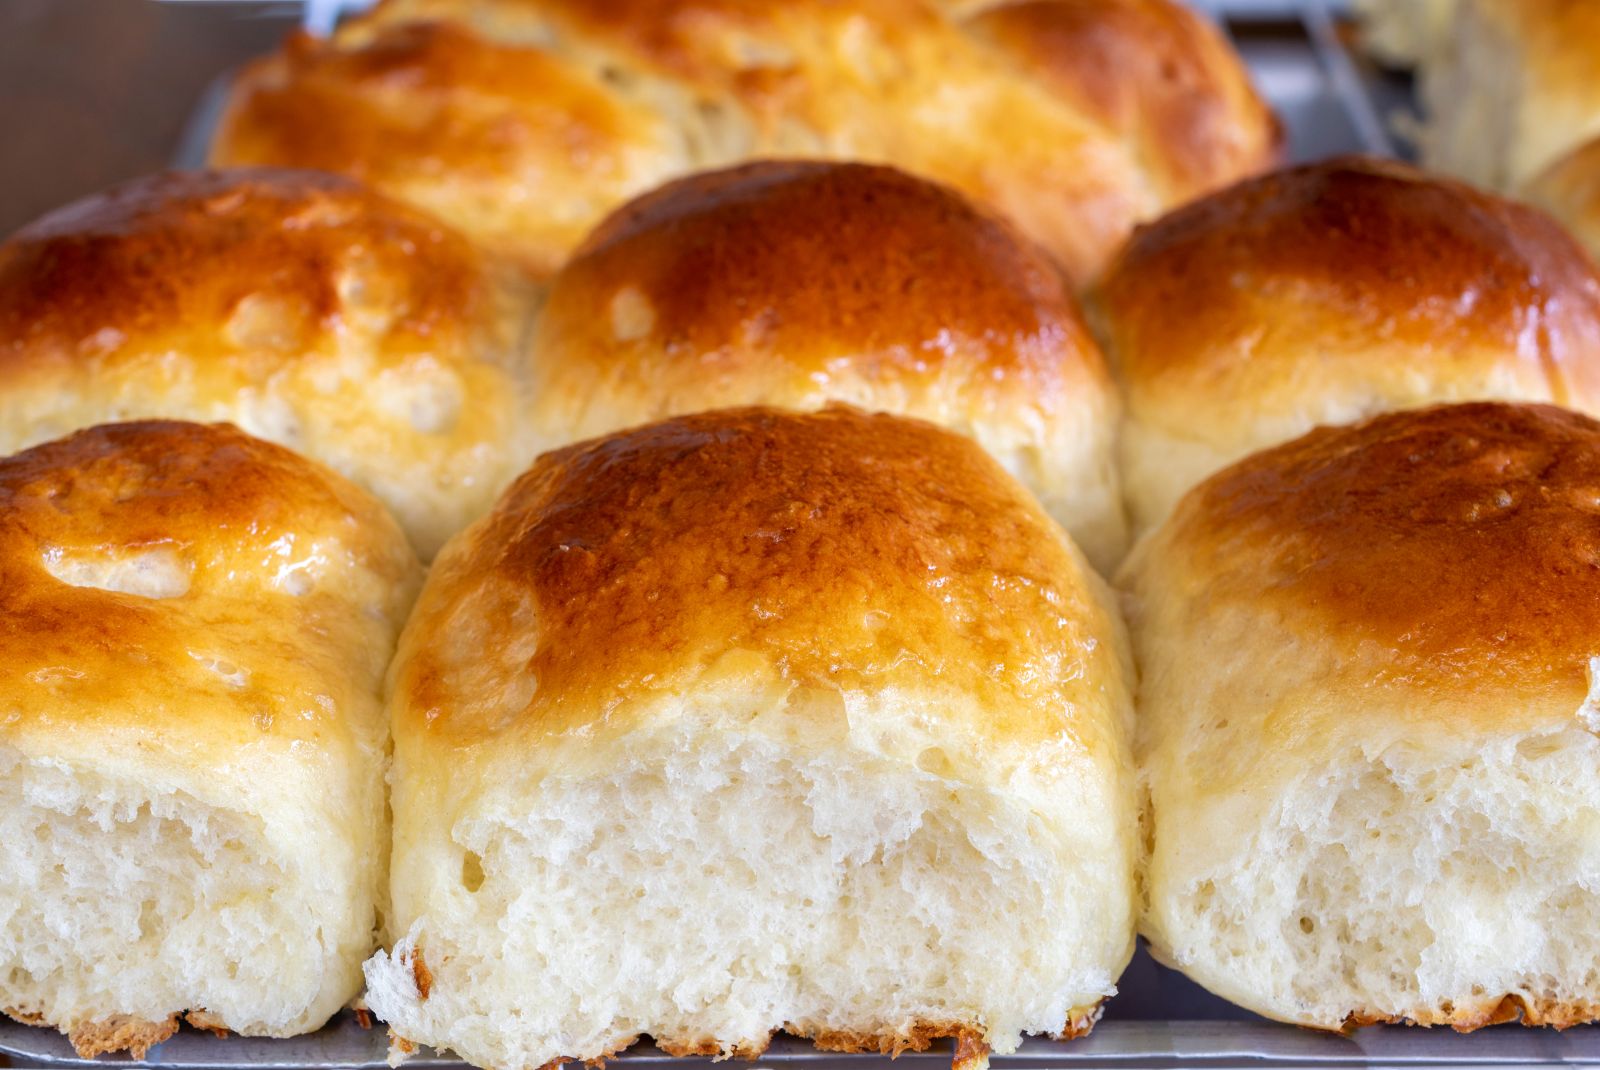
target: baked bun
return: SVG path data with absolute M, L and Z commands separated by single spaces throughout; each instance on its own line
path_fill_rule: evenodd
M 971 441 L 924 423 L 837 407 L 808 415 L 747 408 L 677 418 L 547 454 L 438 558 L 392 670 L 395 931 L 405 938 L 367 964 L 368 1002 L 398 1035 L 497 1069 L 601 1058 L 647 1033 L 672 1054 L 758 1054 L 780 1028 L 832 1050 L 898 1052 L 954 1035 L 961 1065 L 1014 1048 L 1022 1032 L 1084 1033 L 1131 953 L 1133 838 L 1126 645 L 1106 590 L 1057 525 Z
M 1328 423 L 1346 423 L 1375 413 L 1445 401 L 1494 398 L 1554 402 L 1582 410 L 1600 410 L 1600 272 L 1558 224 L 1533 209 L 1391 161 L 1347 156 L 1250 180 L 1185 207 L 1138 232 L 1110 267 L 1091 304 L 1092 315 L 1123 388 L 1128 417 L 1122 436 L 1123 480 L 1136 530 L 1157 524 L 1189 486 L 1239 457 Z
M 836 400 L 921 418 L 970 434 L 1035 492 L 1101 569 L 1116 565 L 1125 544 L 1114 445 L 1119 406 L 1105 364 L 1064 281 L 1044 254 L 953 191 L 885 167 L 827 162 L 763 162 L 682 179 L 632 202 L 600 225 L 553 281 L 531 348 L 533 395 L 531 427 L 542 448 L 551 448 L 672 415 L 751 403 L 812 410 Z
M 1600 5 L 1590 0 L 1459 0 L 1459 15 L 1448 44 L 1423 65 L 1420 93 L 1429 122 L 1422 139 L 1424 163 L 1490 188 L 1514 192 L 1565 152 L 1600 133 L 1600 82 L 1594 75 L 1600 64 Z
M 420 569 L 399 528 L 375 499 L 320 466 L 226 426 L 155 422 L 103 426 L 0 460 L 0 710 L 0 1009 L 13 1018 L 66 1031 L 81 1057 L 125 1048 L 138 1055 L 176 1030 L 179 1017 L 208 1029 L 282 1037 L 315 1029 L 359 992 L 361 961 L 371 952 L 387 852 L 382 779 L 387 735 L 379 699 L 383 675 Z
M 424 556 L 481 513 L 533 454 L 514 445 L 521 390 L 510 363 L 528 312 L 516 283 L 445 226 L 342 178 L 305 172 L 247 171 L 150 175 L 59 210 L 26 227 L 0 248 L 0 452 L 6 453 L 100 422 L 155 416 L 227 421 L 320 460 L 377 494 L 394 511 Z
M 1600 137 L 1582 145 L 1553 164 L 1523 191 L 1525 197 L 1563 222 L 1586 247 L 1594 258 L 1600 259 Z
M 1324 429 L 1246 459 L 1195 488 L 1161 529 L 1138 546 L 1123 571 L 1140 670 L 1140 757 L 1147 784 L 1151 840 L 1144 930 L 1157 954 L 1218 994 L 1272 1018 L 1325 1029 L 1393 1020 L 1470 1029 L 1520 1016 L 1525 1024 L 1573 1025 L 1600 1016 L 1600 739 L 1600 423 L 1554 406 L 1474 403 L 1385 415 L 1352 427 Z
M 759 5 L 733 0 L 388 0 L 321 40 L 302 34 L 241 73 L 213 144 L 214 163 L 306 166 L 349 173 L 438 214 L 481 242 L 513 254 L 535 273 L 550 273 L 608 210 L 670 178 L 768 156 L 846 158 L 888 163 L 948 183 L 1013 217 L 1079 280 L 1087 279 L 1138 218 L 1270 164 L 1278 150 L 1278 124 L 1250 86 L 1243 64 L 1218 31 L 1171 0 L 1064 0 L 1007 4 L 941 4 L 934 0 L 805 0 Z
M 1394 68 L 1410 68 L 1431 59 L 1442 49 L 1448 47 L 1462 0 L 1354 0 L 1353 7 L 1360 24 L 1360 44 L 1364 51 L 1383 65 Z

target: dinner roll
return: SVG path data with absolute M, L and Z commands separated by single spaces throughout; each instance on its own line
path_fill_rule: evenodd
M 1271 1018 L 1329 1029 L 1391 1020 L 1470 1029 L 1519 1016 L 1525 1024 L 1570 1025 L 1600 1016 L 1600 552 L 1600 423 L 1554 406 L 1474 403 L 1385 415 L 1352 427 L 1324 428 L 1231 466 L 1188 494 L 1168 522 L 1135 550 L 1120 579 L 1131 592 L 1130 621 L 1140 666 L 1141 755 L 1151 840 L 1144 930 L 1157 954 L 1215 992 Z
M 518 284 L 447 227 L 344 179 L 306 172 L 246 170 L 147 176 L 61 209 L 21 230 L 0 249 L 0 451 L 7 453 L 99 422 L 157 416 L 226 421 L 318 459 L 366 487 L 392 508 L 424 556 L 485 509 L 533 454 L 515 444 L 522 392 L 512 364 L 527 314 Z
M 1278 152 L 1279 128 L 1221 33 L 1171 0 L 1033 0 L 1029 2 L 945 3 L 935 0 L 808 0 L 756 5 L 736 0 L 388 0 L 369 13 L 347 20 L 326 40 L 299 34 L 237 78 L 210 154 L 215 163 L 307 166 L 349 173 L 438 214 L 481 242 L 511 254 L 536 274 L 549 274 L 597 221 L 627 198 L 687 173 L 767 157 L 849 158 L 893 164 L 952 185 L 1014 218 L 1080 281 L 1090 276 L 1138 218 L 1270 164 Z
M 1548 168 L 1523 191 L 1525 196 L 1563 222 L 1586 247 L 1593 258 L 1600 258 L 1600 136 L 1583 144 Z
M 1129 419 L 1122 433 L 1123 479 L 1135 528 L 1158 523 L 1187 488 L 1228 462 L 1326 423 L 1344 423 L 1383 411 L 1444 401 L 1489 398 L 1554 402 L 1582 410 L 1600 410 L 1600 273 L 1568 234 L 1540 212 L 1391 161 L 1348 156 L 1247 181 L 1179 210 L 1135 234 L 1099 284 L 1092 313 L 1124 391 Z
M 1396 68 L 1409 68 L 1431 59 L 1441 49 L 1448 47 L 1462 0 L 1354 0 L 1353 7 L 1360 24 L 1360 44 L 1367 53 L 1384 65 Z
M 823 162 L 764 162 L 679 180 L 632 202 L 601 224 L 553 281 L 531 350 L 534 403 L 529 424 L 541 447 L 549 448 L 677 414 L 749 403 L 815 410 L 833 400 L 920 417 L 971 435 L 1036 493 L 1101 569 L 1115 566 L 1125 542 L 1113 444 L 1119 405 L 1105 365 L 1062 278 L 1042 252 L 949 189 L 879 166 Z
M 831 1050 L 896 1053 L 955 1036 L 959 1067 L 1014 1048 L 1023 1032 L 1085 1033 L 1131 952 L 1133 832 L 1126 641 L 1102 583 L 1034 500 L 968 439 L 919 422 L 838 407 L 811 414 L 740 408 L 677 418 L 547 454 L 438 558 L 391 670 L 395 840 L 392 879 L 397 946 L 367 964 L 368 1002 L 407 1045 L 424 1042 L 486 1067 L 518 1068 L 600 1058 L 648 1033 L 671 1054 L 757 1055 L 780 1028 Z
M 387 735 L 380 700 L 382 678 L 420 569 L 401 531 L 375 499 L 318 465 L 224 425 L 151 422 L 96 427 L 0 461 L 0 874 L 0 1009 L 15 1019 L 62 1029 L 83 1057 L 126 1048 L 138 1056 L 174 1032 L 180 1017 L 206 1029 L 282 1037 L 315 1029 L 359 992 L 361 964 L 372 948 L 388 847 L 382 782 Z
M 1429 122 L 1422 139 L 1423 162 L 1490 188 L 1515 191 L 1566 151 L 1600 133 L 1600 82 L 1594 75 L 1600 64 L 1600 4 L 1589 0 L 1459 0 L 1457 21 L 1447 47 L 1437 50 L 1422 68 L 1420 94 Z

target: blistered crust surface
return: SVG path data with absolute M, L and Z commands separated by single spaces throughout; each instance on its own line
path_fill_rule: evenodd
M 1371 665 L 1371 683 L 1437 687 L 1511 686 L 1582 697 L 1590 663 L 1600 647 L 1600 423 L 1552 406 L 1478 403 L 1381 416 L 1357 427 L 1321 429 L 1226 469 L 1189 494 L 1150 549 L 1175 570 L 1173 597 L 1193 597 L 1197 588 L 1214 609 L 1243 604 L 1274 615 L 1290 629 L 1309 622 L 1349 660 Z M 1151 589 L 1144 598 L 1168 597 Z
M 439 560 L 406 634 L 395 674 L 397 736 L 471 744 L 507 735 L 625 730 L 632 702 L 689 690 L 709 671 L 775 670 L 788 684 L 833 694 L 937 694 L 958 697 L 941 716 L 962 719 L 988 744 L 1059 744 L 1070 739 L 1104 754 L 1112 746 L 1106 710 L 1122 708 L 1118 629 L 1095 597 L 1087 568 L 1036 505 L 969 441 L 925 424 L 836 407 L 807 416 L 750 408 L 678 418 L 547 454 L 505 495 L 493 513 L 453 541 Z
M 303 741 L 335 749 L 374 737 L 373 704 L 393 637 L 418 579 L 418 566 L 394 522 L 370 496 L 314 464 L 227 427 L 151 421 L 100 427 L 0 460 L 0 738 L 22 743 L 137 727 L 171 748 L 219 747 L 218 756 L 257 741 Z

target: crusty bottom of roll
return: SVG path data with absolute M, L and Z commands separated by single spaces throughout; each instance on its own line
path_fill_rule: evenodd
M 1241 849 L 1205 868 L 1181 872 L 1157 858 L 1152 872 L 1150 937 L 1157 955 L 1220 994 L 1270 1017 L 1330 1030 L 1383 1022 L 1443 1025 L 1466 1031 L 1519 1017 L 1528 1025 L 1568 1026 L 1595 1019 L 1600 1006 L 1600 781 L 1600 743 L 1588 730 L 1575 728 L 1423 755 L 1396 748 L 1366 759 L 1357 755 L 1322 775 L 1309 774 L 1288 793 L 1260 806 L 1261 828 L 1250 836 L 1257 818 L 1233 814 Z M 1177 825 L 1177 834 L 1204 838 L 1192 813 Z
M 29 761 L 0 745 L 0 941 L 0 1006 L 18 1020 L 59 1027 L 84 1056 L 122 1050 L 138 1053 L 171 1035 L 180 1019 L 213 1031 L 229 1028 L 257 1035 L 288 1035 L 321 1025 L 342 999 L 323 1009 L 310 1004 L 328 999 L 328 957 L 315 926 L 338 918 L 269 847 L 256 817 L 211 807 L 179 792 L 144 789 L 52 761 Z
M 956 1036 L 962 1060 L 976 1066 L 988 1049 L 1012 1051 L 1024 1032 L 1078 1034 L 1093 1024 L 1092 1007 L 1112 989 L 1122 950 L 1106 888 L 1117 867 L 1090 852 L 1063 848 L 1059 833 L 1018 801 L 915 768 L 868 762 L 849 752 L 803 754 L 760 736 L 721 733 L 634 742 L 626 765 L 576 779 L 548 778 L 513 802 L 485 801 L 492 818 L 456 822 L 453 842 L 425 849 L 397 870 L 397 903 L 408 871 L 460 873 L 455 890 L 435 889 L 426 914 L 393 949 L 368 963 L 368 1002 L 404 1042 L 452 1050 L 477 1066 L 508 1068 L 599 1058 L 648 1033 L 668 1052 L 753 1056 L 781 1029 L 841 1050 L 918 1050 L 936 1037 Z

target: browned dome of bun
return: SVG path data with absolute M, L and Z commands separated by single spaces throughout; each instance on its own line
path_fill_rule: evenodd
M 67 1033 L 82 1058 L 127 1048 L 138 1056 L 176 1031 L 179 1022 L 255 1036 L 291 1036 L 315 1030 L 354 998 L 379 925 L 388 850 L 383 784 L 388 736 L 381 695 L 385 671 L 422 571 L 402 532 L 376 498 L 308 459 L 227 426 L 156 421 L 100 426 L 0 459 L 0 911 L 0 1012 Z
M 597 228 L 552 282 L 531 349 L 533 389 L 532 430 L 542 447 L 552 447 L 681 413 L 748 404 L 815 410 L 834 400 L 922 418 L 971 435 L 1035 492 L 1102 568 L 1114 566 L 1125 542 L 1113 447 L 1119 407 L 1105 365 L 1063 279 L 1045 255 L 1006 225 L 945 187 L 885 167 L 827 162 L 764 162 L 683 178 L 627 204 Z
M 897 1052 L 954 1036 L 963 1069 L 1033 1032 L 1085 1033 L 1131 952 L 1134 840 L 1127 662 L 1110 593 L 1033 498 L 968 439 L 920 421 L 837 407 L 805 414 L 753 407 L 682 416 L 547 453 L 437 559 L 393 668 L 396 947 L 368 964 L 368 1002 L 402 1038 L 453 1050 L 476 1065 L 511 1068 L 601 1057 L 647 1033 L 671 1053 L 759 1055 L 779 1028 L 834 1050 Z
M 1201 199 L 1136 232 L 1097 287 L 1092 310 L 1128 407 L 1123 474 L 1137 527 L 1154 525 L 1190 485 L 1238 457 L 1327 423 L 1343 423 L 1379 412 L 1453 400 L 1488 398 L 1555 402 L 1582 410 L 1600 410 L 1600 271 L 1556 222 L 1534 209 L 1392 161 L 1346 156 L 1253 179 Z
M 1056 0 L 1018 5 L 942 4 L 929 0 L 803 0 L 782 4 L 718 0 L 389 0 L 320 41 L 300 34 L 243 73 L 212 149 L 215 163 L 308 166 L 348 172 L 432 211 L 539 272 L 552 272 L 589 227 L 626 198 L 686 173 L 771 156 L 850 158 L 889 163 L 948 183 L 1012 216 L 1083 282 L 1137 219 L 1269 164 L 1278 151 L 1277 123 L 1251 88 L 1243 65 L 1215 28 L 1170 0 Z
M 149 415 L 226 421 L 315 457 L 372 490 L 392 508 L 425 555 L 484 508 L 530 455 L 514 444 L 521 387 L 510 361 L 528 313 L 518 283 L 448 227 L 345 178 L 308 171 L 240 170 L 152 175 L 59 209 L 17 232 L 0 250 L 0 453 L 93 424 Z
M 1332 1029 L 1392 1020 L 1470 1029 L 1512 1019 L 1563 1027 L 1600 1018 L 1600 899 L 1592 876 L 1600 870 L 1600 787 L 1592 773 L 1600 754 L 1600 422 L 1556 406 L 1479 402 L 1386 414 L 1353 426 L 1325 428 L 1249 457 L 1205 480 L 1135 552 L 1122 572 L 1141 673 L 1141 768 L 1150 788 L 1151 844 L 1144 929 L 1157 953 L 1226 998 L 1277 1019 Z
M 1533 694 L 1553 689 L 1577 707 L 1588 687 L 1589 656 L 1600 655 L 1600 424 L 1586 416 L 1552 406 L 1471 403 L 1384 416 L 1351 428 L 1323 428 L 1224 470 L 1195 491 L 1174 520 L 1214 582 L 1224 576 L 1249 577 L 1260 598 L 1284 611 L 1312 613 L 1353 644 L 1378 643 L 1390 652 L 1394 677 L 1441 687 L 1485 674 Z M 1498 724 L 1512 711 L 1497 710 L 1491 715 Z

